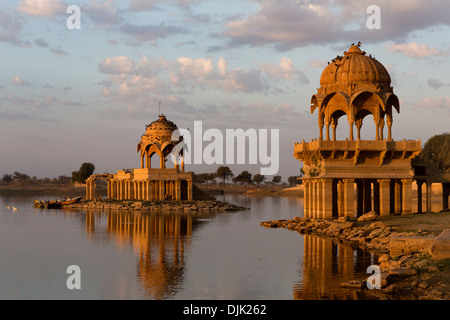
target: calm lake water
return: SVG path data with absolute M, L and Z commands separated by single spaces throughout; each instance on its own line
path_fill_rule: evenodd
M 250 207 L 247 211 L 229 213 L 192 215 L 172 213 L 77 211 L 32 208 L 33 197 L 0 196 L 0 299 L 173 299 L 177 300 L 198 299 L 225 299 L 236 300 L 247 299 L 282 300 L 305 299 L 362 299 L 369 298 L 356 290 L 340 288 L 339 284 L 350 280 L 368 278 L 367 267 L 376 262 L 377 257 L 370 253 L 335 242 L 329 238 L 305 235 L 283 229 L 268 229 L 260 226 L 261 221 L 292 218 L 303 215 L 303 200 L 296 198 L 259 197 L 226 194 L 225 201 Z M 81 271 L 81 290 L 68 290 L 66 283 L 70 275 L 66 272 L 69 265 L 78 265 Z M 5 206 L 18 207 L 17 211 L 8 210 Z M 51 194 L 40 199 L 56 199 Z

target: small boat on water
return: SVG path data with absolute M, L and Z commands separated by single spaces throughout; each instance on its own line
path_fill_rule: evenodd
M 63 200 L 61 202 L 62 205 L 72 204 L 77 202 L 81 200 L 82 198 L 82 196 L 78 196 L 80 197 L 71 198 Z
M 33 206 L 39 208 L 61 208 L 61 201 L 57 200 L 50 201 L 35 200 Z
M 35 200 L 33 206 L 39 208 L 60 208 L 64 205 L 76 203 L 82 199 L 82 196 L 79 197 L 71 198 L 63 200 L 50 200 L 46 201 L 40 200 Z

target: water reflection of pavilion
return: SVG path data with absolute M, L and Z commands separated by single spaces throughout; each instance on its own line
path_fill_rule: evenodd
M 92 235 L 96 233 L 96 224 L 106 216 L 106 233 L 115 237 L 116 244 L 120 247 L 131 246 L 137 257 L 137 276 L 146 294 L 153 299 L 163 299 L 174 295 L 182 285 L 185 262 L 185 248 L 191 244 L 191 237 L 193 232 L 202 222 L 196 219 L 192 214 L 172 213 L 148 213 L 120 211 L 109 213 L 87 210 L 86 217 L 86 225 L 87 233 Z
M 377 257 L 373 254 L 365 250 L 353 248 L 347 244 L 341 243 L 329 237 L 325 237 L 316 235 L 304 234 L 304 246 L 303 263 L 301 267 L 301 276 L 302 280 L 294 285 L 294 299 L 306 299 L 310 300 L 325 299 L 335 300 L 350 299 L 361 299 L 363 293 L 355 290 L 340 287 L 340 284 L 346 282 L 357 279 L 364 279 L 370 275 L 365 273 L 369 265 L 377 263 Z

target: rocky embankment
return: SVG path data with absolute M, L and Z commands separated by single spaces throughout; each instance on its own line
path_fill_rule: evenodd
M 381 272 L 381 290 L 369 290 L 370 294 L 382 299 L 424 299 L 429 300 L 450 299 L 450 259 L 437 261 L 432 259 L 431 255 L 425 248 L 392 257 L 390 247 L 392 239 L 398 239 L 398 237 L 427 236 L 427 232 L 420 230 L 416 232 L 399 232 L 382 221 L 374 221 L 377 217 L 365 221 L 351 220 L 345 217 L 333 220 L 294 217 L 294 219 L 284 220 L 265 221 L 260 224 L 267 228 L 283 228 L 296 231 L 302 234 L 314 234 L 332 237 L 350 245 L 357 246 L 374 252 L 379 255 L 378 266 Z M 347 283 L 343 283 L 342 286 L 356 289 L 367 290 L 367 278 L 363 279 L 356 279 Z
M 122 200 L 124 201 L 116 200 L 88 200 L 72 204 L 63 206 L 64 208 L 73 209 L 87 209 L 110 210 L 127 210 L 134 211 L 132 210 L 147 211 L 171 211 L 192 212 L 196 212 L 200 211 L 204 212 L 208 211 L 219 212 L 227 212 L 248 210 L 248 208 L 220 201 L 212 200 L 205 201 L 201 200 L 185 201 L 136 201 Z

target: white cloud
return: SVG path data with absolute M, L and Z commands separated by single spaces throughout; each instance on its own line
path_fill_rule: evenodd
M 433 56 L 449 56 L 450 52 L 442 50 L 436 47 L 431 48 L 425 44 L 419 44 L 415 42 L 411 42 L 409 43 L 394 44 L 389 46 L 388 45 L 388 49 L 393 52 L 400 53 L 407 56 L 414 58 L 425 58 Z
M 22 86 L 26 86 L 31 85 L 31 84 L 18 76 L 15 76 L 12 81 L 14 84 Z
M 289 81 L 299 81 L 305 83 L 309 82 L 308 81 L 305 75 L 300 71 L 296 70 L 296 69 L 290 58 L 286 57 L 281 57 L 279 64 L 267 63 L 260 63 L 260 67 L 270 78 L 277 79 L 283 79 Z
M 21 36 L 21 32 L 24 24 L 25 23 L 25 19 L 21 17 L 15 17 L 5 12 L 0 12 L 0 41 L 9 43 L 16 46 L 25 47 L 29 47 L 29 43 L 22 40 Z
M 227 72 L 227 70 L 228 66 L 226 61 L 224 57 L 222 57 L 218 60 L 217 64 L 218 70 L 219 68 L 220 75 L 222 78 L 226 76 Z
M 30 16 L 37 17 L 46 17 L 53 18 L 59 15 L 66 14 L 67 4 L 61 1 L 57 0 L 24 0 L 18 2 L 17 12 Z
M 450 111 L 450 97 L 446 95 L 447 96 L 429 97 L 425 97 L 418 101 L 416 104 L 420 106 L 426 107 L 432 109 L 442 109 Z
M 390 40 L 400 41 L 407 38 L 412 32 L 445 25 L 450 25 L 450 18 L 448 14 L 449 4 L 448 0 L 408 1 L 379 0 L 376 4 L 381 8 L 381 30 L 368 30 L 366 23 L 369 16 L 366 11 L 370 3 L 366 1 L 354 0 L 345 1 L 323 0 L 310 1 L 270 0 L 260 0 L 258 9 L 255 13 L 245 16 L 241 15 L 225 24 L 225 29 L 222 35 L 228 39 L 228 45 L 232 47 L 245 45 L 256 46 L 270 46 L 279 51 L 284 51 L 312 44 L 326 44 L 347 41 L 363 40 L 367 42 L 380 42 Z
M 207 59 L 199 58 L 194 60 L 190 58 L 184 57 L 180 57 L 176 60 L 177 66 L 177 73 L 171 73 L 171 79 L 172 83 L 177 84 L 192 80 L 198 83 L 201 83 L 213 72 L 214 68 L 211 59 Z
M 134 72 L 134 61 L 132 61 L 127 57 L 123 56 L 119 56 L 117 57 L 109 57 L 102 61 L 99 66 L 99 70 L 103 73 L 110 74 L 130 74 Z

